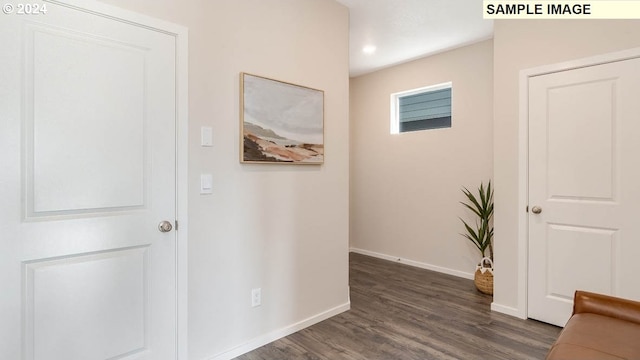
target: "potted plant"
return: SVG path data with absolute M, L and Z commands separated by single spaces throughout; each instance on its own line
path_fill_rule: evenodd
M 492 243 L 493 235 L 493 228 L 492 219 L 494 206 L 493 203 L 493 190 L 491 184 L 490 180 L 486 186 L 482 183 L 478 189 L 477 197 L 466 188 L 462 190 L 468 201 L 460 203 L 470 210 L 476 215 L 475 226 L 471 226 L 464 220 L 460 218 L 465 227 L 466 233 L 460 234 L 472 243 L 480 251 L 482 258 L 476 269 L 474 277 L 474 282 L 478 290 L 486 294 L 493 294 L 493 247 Z

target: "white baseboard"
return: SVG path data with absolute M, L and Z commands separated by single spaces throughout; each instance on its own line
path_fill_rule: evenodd
M 349 302 L 326 311 L 286 327 L 257 337 L 245 343 L 231 349 L 218 354 L 208 359 L 210 360 L 229 360 L 251 351 L 262 346 L 279 339 L 287 336 L 310 326 L 346 311 L 350 310 L 350 299 Z
M 447 268 L 426 263 L 390 255 L 375 252 L 356 248 L 350 248 L 350 252 L 352 252 L 382 259 L 397 262 L 416 267 L 434 271 L 467 279 L 474 280 L 474 274 L 452 269 Z
M 522 311 L 517 308 L 512 307 L 503 305 L 493 302 L 491 304 L 491 310 L 497 312 L 501 313 L 522 319 L 527 319 L 527 316 Z

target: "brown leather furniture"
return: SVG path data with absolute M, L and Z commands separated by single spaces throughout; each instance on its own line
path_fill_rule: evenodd
M 640 302 L 633 301 L 610 296 L 582 291 L 576 291 L 574 298 L 573 314 L 567 323 L 547 355 L 548 360 L 564 359 L 599 360 L 640 359 Z

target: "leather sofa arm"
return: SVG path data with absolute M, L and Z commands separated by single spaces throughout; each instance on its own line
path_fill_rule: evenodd
M 583 291 L 575 291 L 574 300 L 573 314 L 586 313 L 592 313 L 615 318 L 640 324 L 640 302 L 620 298 L 611 296 Z

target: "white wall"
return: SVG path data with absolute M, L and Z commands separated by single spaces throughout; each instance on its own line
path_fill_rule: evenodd
M 190 160 L 189 165 L 189 359 L 206 359 L 334 308 L 348 306 L 348 183 L 349 179 L 348 64 L 348 10 L 332 0 L 226 0 L 208 1 L 186 0 L 106 0 L 113 4 L 189 27 Z M 324 90 L 325 94 L 325 134 L 326 160 L 323 166 L 243 165 L 239 164 L 239 73 L 243 71 Z M 204 172 L 213 173 L 214 194 L 209 196 L 199 196 L 199 176 Z M 199 147 L 200 126 L 213 126 L 214 146 L 210 148 Z M 262 307 L 250 308 L 250 292 L 255 287 L 262 287 Z
M 458 202 L 463 200 L 462 185 L 474 190 L 483 181 L 491 180 L 493 169 L 492 154 L 493 50 L 492 41 L 488 40 L 351 79 L 351 182 L 350 186 L 351 208 L 350 235 L 351 247 L 410 260 L 462 275 L 472 274 L 479 259 L 478 250 L 460 235 L 464 230 L 458 216 L 473 219 Z M 453 81 L 453 111 L 451 128 L 390 135 L 390 94 L 449 81 Z
M 634 47 L 640 47 L 640 20 L 564 20 L 560 21 L 542 20 L 497 20 L 494 24 L 494 173 L 496 187 L 495 200 L 495 254 L 496 264 L 494 296 L 494 308 L 511 313 L 523 313 L 525 305 L 523 299 L 518 299 L 518 289 L 521 284 L 518 279 L 518 218 L 519 212 L 524 211 L 518 207 L 518 143 L 527 139 L 520 139 L 518 121 L 519 71 L 524 69 L 576 59 Z

